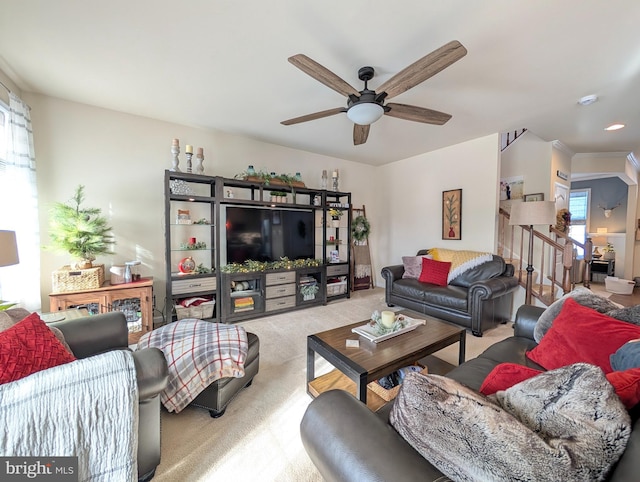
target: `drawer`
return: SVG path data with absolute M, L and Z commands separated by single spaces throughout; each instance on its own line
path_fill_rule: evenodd
M 289 283 L 295 283 L 296 272 L 294 271 L 287 272 L 271 273 L 266 274 L 266 286 L 273 285 Z
M 217 283 L 215 277 L 211 277 L 207 278 L 196 278 L 172 281 L 172 295 L 187 293 L 192 293 L 216 290 Z
M 270 286 L 266 286 L 265 294 L 267 299 L 280 297 L 287 296 L 295 295 L 296 291 L 296 287 L 295 283 L 291 283 L 293 284 L 289 284 Z
M 346 264 L 338 264 L 340 265 L 331 266 L 327 266 L 327 276 L 347 275 L 348 273 L 348 265 Z
M 267 299 L 265 303 L 265 310 L 266 312 L 295 307 L 296 305 L 296 296 L 290 296 L 288 297 L 279 298 L 273 299 Z

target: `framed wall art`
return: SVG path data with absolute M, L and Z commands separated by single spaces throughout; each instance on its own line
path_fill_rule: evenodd
M 524 197 L 524 202 L 537 201 L 544 201 L 544 193 L 534 193 L 532 194 L 525 194 Z
M 461 207 L 462 189 L 457 189 L 455 190 L 443 191 L 442 204 L 442 240 L 461 240 Z

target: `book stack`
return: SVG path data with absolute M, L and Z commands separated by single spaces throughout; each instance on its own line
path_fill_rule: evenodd
M 301 276 L 299 282 L 300 287 L 301 287 L 308 285 L 316 285 L 317 281 L 314 277 L 310 276 Z
M 233 300 L 234 304 L 234 311 L 235 313 L 246 311 L 250 311 L 254 309 L 254 301 L 252 297 L 244 297 L 242 298 L 237 298 Z

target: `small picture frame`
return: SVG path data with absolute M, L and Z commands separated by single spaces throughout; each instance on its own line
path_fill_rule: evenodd
M 331 251 L 330 252 L 330 263 L 338 263 L 340 262 L 339 251 L 337 250 L 333 250 Z
M 534 193 L 532 194 L 525 194 L 524 197 L 524 202 L 539 201 L 544 201 L 544 193 Z
M 456 190 L 443 191 L 442 196 L 442 240 L 461 240 L 461 205 L 462 189 L 454 189 Z

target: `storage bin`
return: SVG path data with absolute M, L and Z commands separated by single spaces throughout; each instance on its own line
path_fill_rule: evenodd
M 215 300 L 211 300 L 213 301 L 204 302 L 197 306 L 184 307 L 180 305 L 175 305 L 175 308 L 178 320 L 190 318 L 203 319 L 212 318 L 214 313 Z
M 327 283 L 327 296 L 334 296 L 344 294 L 347 292 L 347 281 L 345 280 L 335 283 Z
M 632 294 L 633 290 L 635 286 L 635 282 L 631 280 L 621 279 L 617 277 L 613 277 L 607 276 L 605 279 L 605 288 L 609 293 L 628 295 Z
M 105 274 L 104 265 L 96 265 L 91 268 L 85 269 L 72 270 L 69 265 L 63 266 L 60 270 L 55 270 L 52 274 L 52 289 L 53 293 L 58 293 L 79 291 L 83 291 L 101 288 L 105 280 Z

